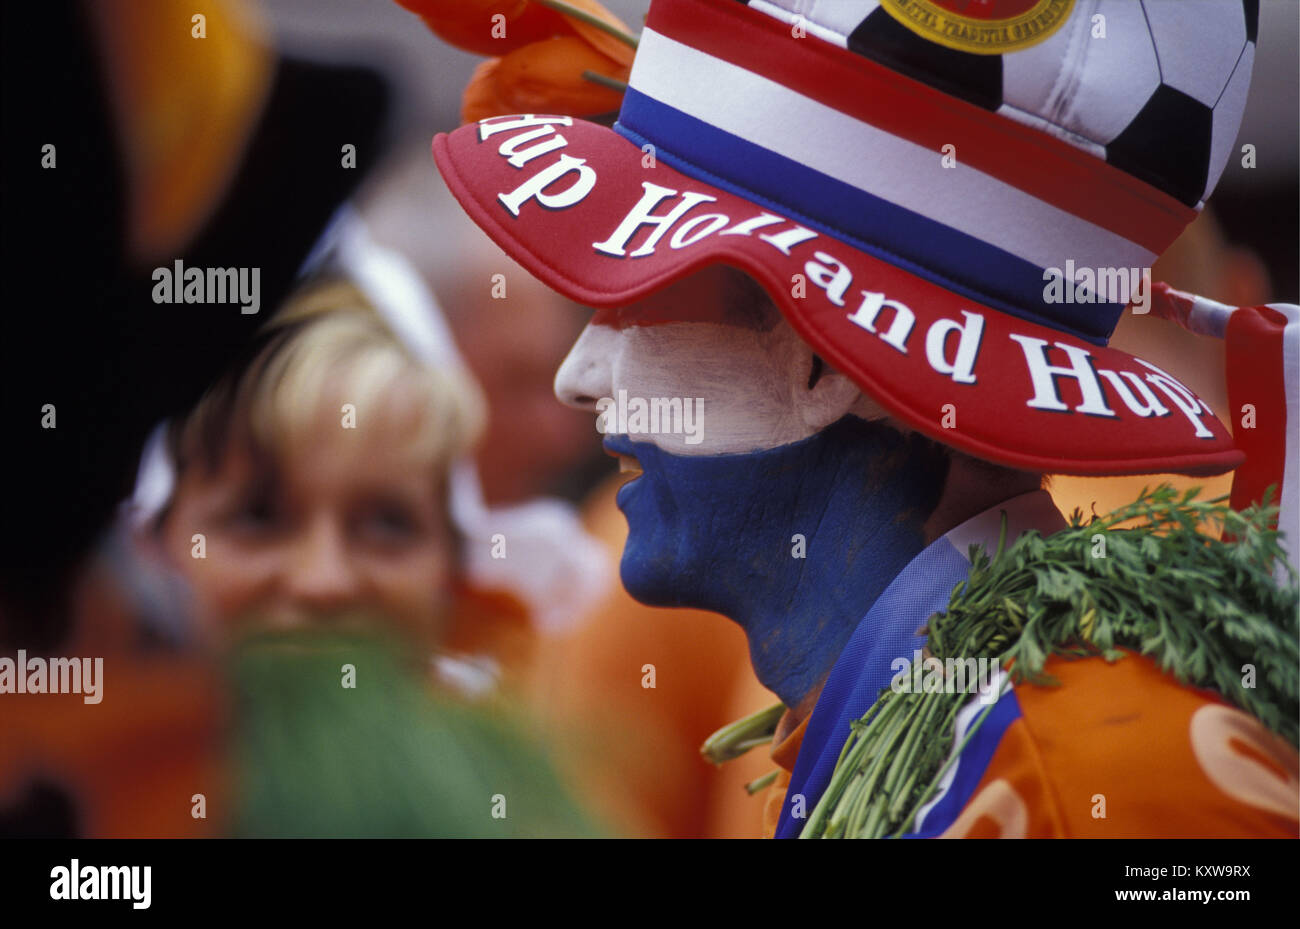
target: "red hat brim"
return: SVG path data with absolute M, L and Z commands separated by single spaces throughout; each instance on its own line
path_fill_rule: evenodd
M 705 266 L 724 262 L 759 280 L 795 331 L 820 355 L 902 423 L 973 456 L 1020 469 L 1062 474 L 1111 475 L 1151 473 L 1218 474 L 1236 467 L 1244 458 L 1211 410 L 1171 375 L 1125 352 L 1002 312 L 947 290 L 827 234 L 797 233 L 800 220 L 674 169 L 608 127 L 574 119 L 545 134 L 536 123 L 481 138 L 477 123 L 434 138 L 434 158 L 449 188 L 474 221 L 515 260 L 546 284 L 573 300 L 598 308 L 627 305 Z M 650 212 L 666 215 L 687 191 L 708 195 L 644 250 L 655 228 L 642 224 L 622 243 L 613 235 L 647 192 L 647 183 L 672 191 Z M 1067 370 L 1085 352 L 1102 400 L 1089 402 L 1082 379 L 1074 375 L 1040 377 L 1036 386 L 1029 359 L 1036 352 L 1044 364 Z M 970 325 L 975 316 L 983 325 L 971 366 L 952 372 L 962 335 L 950 323 Z M 547 169 L 555 179 L 536 197 L 524 197 L 514 213 L 502 200 Z M 889 301 L 878 313 L 874 332 L 864 325 L 863 300 Z M 915 317 L 905 339 L 901 325 L 886 339 L 900 303 Z M 852 280 L 841 292 L 816 284 L 830 280 L 832 270 Z M 532 158 L 517 157 L 539 142 L 552 147 Z M 502 144 L 526 131 L 537 134 L 512 146 Z M 569 158 L 564 175 L 555 165 Z

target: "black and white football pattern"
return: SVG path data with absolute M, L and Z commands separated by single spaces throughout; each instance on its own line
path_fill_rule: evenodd
M 1076 0 L 1068 21 L 1047 39 L 1031 47 L 999 55 L 973 54 L 932 43 L 901 24 L 876 0 L 740 0 L 753 8 L 788 22 L 804 20 L 810 34 L 826 39 L 954 96 L 1066 140 L 1192 206 L 1200 205 L 1217 183 L 1233 150 L 1248 92 L 1258 27 L 1258 0 Z

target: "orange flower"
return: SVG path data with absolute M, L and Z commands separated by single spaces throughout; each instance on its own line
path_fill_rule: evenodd
M 470 123 L 494 116 L 514 113 L 511 104 L 501 95 L 496 80 L 496 74 L 501 62 L 501 58 L 492 58 L 482 62 L 476 67 L 462 96 L 461 119 L 462 123 Z
M 396 0 L 400 5 L 420 15 L 432 31 L 453 45 L 478 53 L 500 55 L 477 66 L 462 100 L 462 118 L 467 121 L 527 111 L 543 111 L 582 116 L 617 110 L 632 61 L 635 41 L 627 27 L 596 0 Z
M 524 46 L 499 59 L 491 59 L 479 65 L 466 89 L 462 103 L 462 121 L 473 122 L 492 116 L 529 112 L 547 112 L 580 116 L 608 112 L 619 108 L 622 92 L 584 77 L 584 71 L 600 74 L 619 82 L 626 82 L 629 70 L 577 36 L 559 36 Z
M 581 18 L 561 13 L 561 17 L 571 29 L 595 48 L 625 68 L 630 68 L 633 61 L 635 46 L 624 39 L 613 35 L 608 31 Z M 607 10 L 596 0 L 563 0 L 567 5 L 601 21 L 627 36 L 631 35 L 629 28 L 619 19 Z

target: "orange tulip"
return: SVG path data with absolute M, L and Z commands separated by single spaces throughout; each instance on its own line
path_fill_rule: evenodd
M 510 104 L 498 91 L 496 74 L 501 62 L 501 58 L 493 58 L 481 62 L 475 69 L 462 97 L 461 119 L 463 123 L 470 123 L 494 116 L 510 114 L 514 112 Z
M 462 103 L 462 120 L 469 123 L 491 116 L 530 112 L 547 112 L 579 116 L 608 112 L 618 108 L 623 97 L 620 91 L 595 82 L 583 76 L 585 70 L 625 83 L 631 69 L 609 57 L 578 36 L 559 36 L 524 46 L 500 58 L 482 63 L 476 70 L 465 92 Z
M 634 54 L 635 46 L 580 18 L 560 13 L 562 18 L 572 30 L 598 50 L 621 65 L 630 68 Z M 618 18 L 608 11 L 596 0 L 564 0 L 568 5 L 599 19 L 627 35 L 631 35 L 629 28 Z

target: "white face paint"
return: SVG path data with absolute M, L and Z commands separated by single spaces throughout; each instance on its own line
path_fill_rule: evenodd
M 626 433 L 633 442 L 650 442 L 671 454 L 687 456 L 738 454 L 776 447 L 804 439 L 851 411 L 858 413 L 860 393 L 847 379 L 821 365 L 813 387 L 814 355 L 757 288 L 732 269 L 715 265 L 623 309 L 597 312 L 557 372 L 555 394 L 568 405 L 599 413 L 598 429 L 608 434 Z

